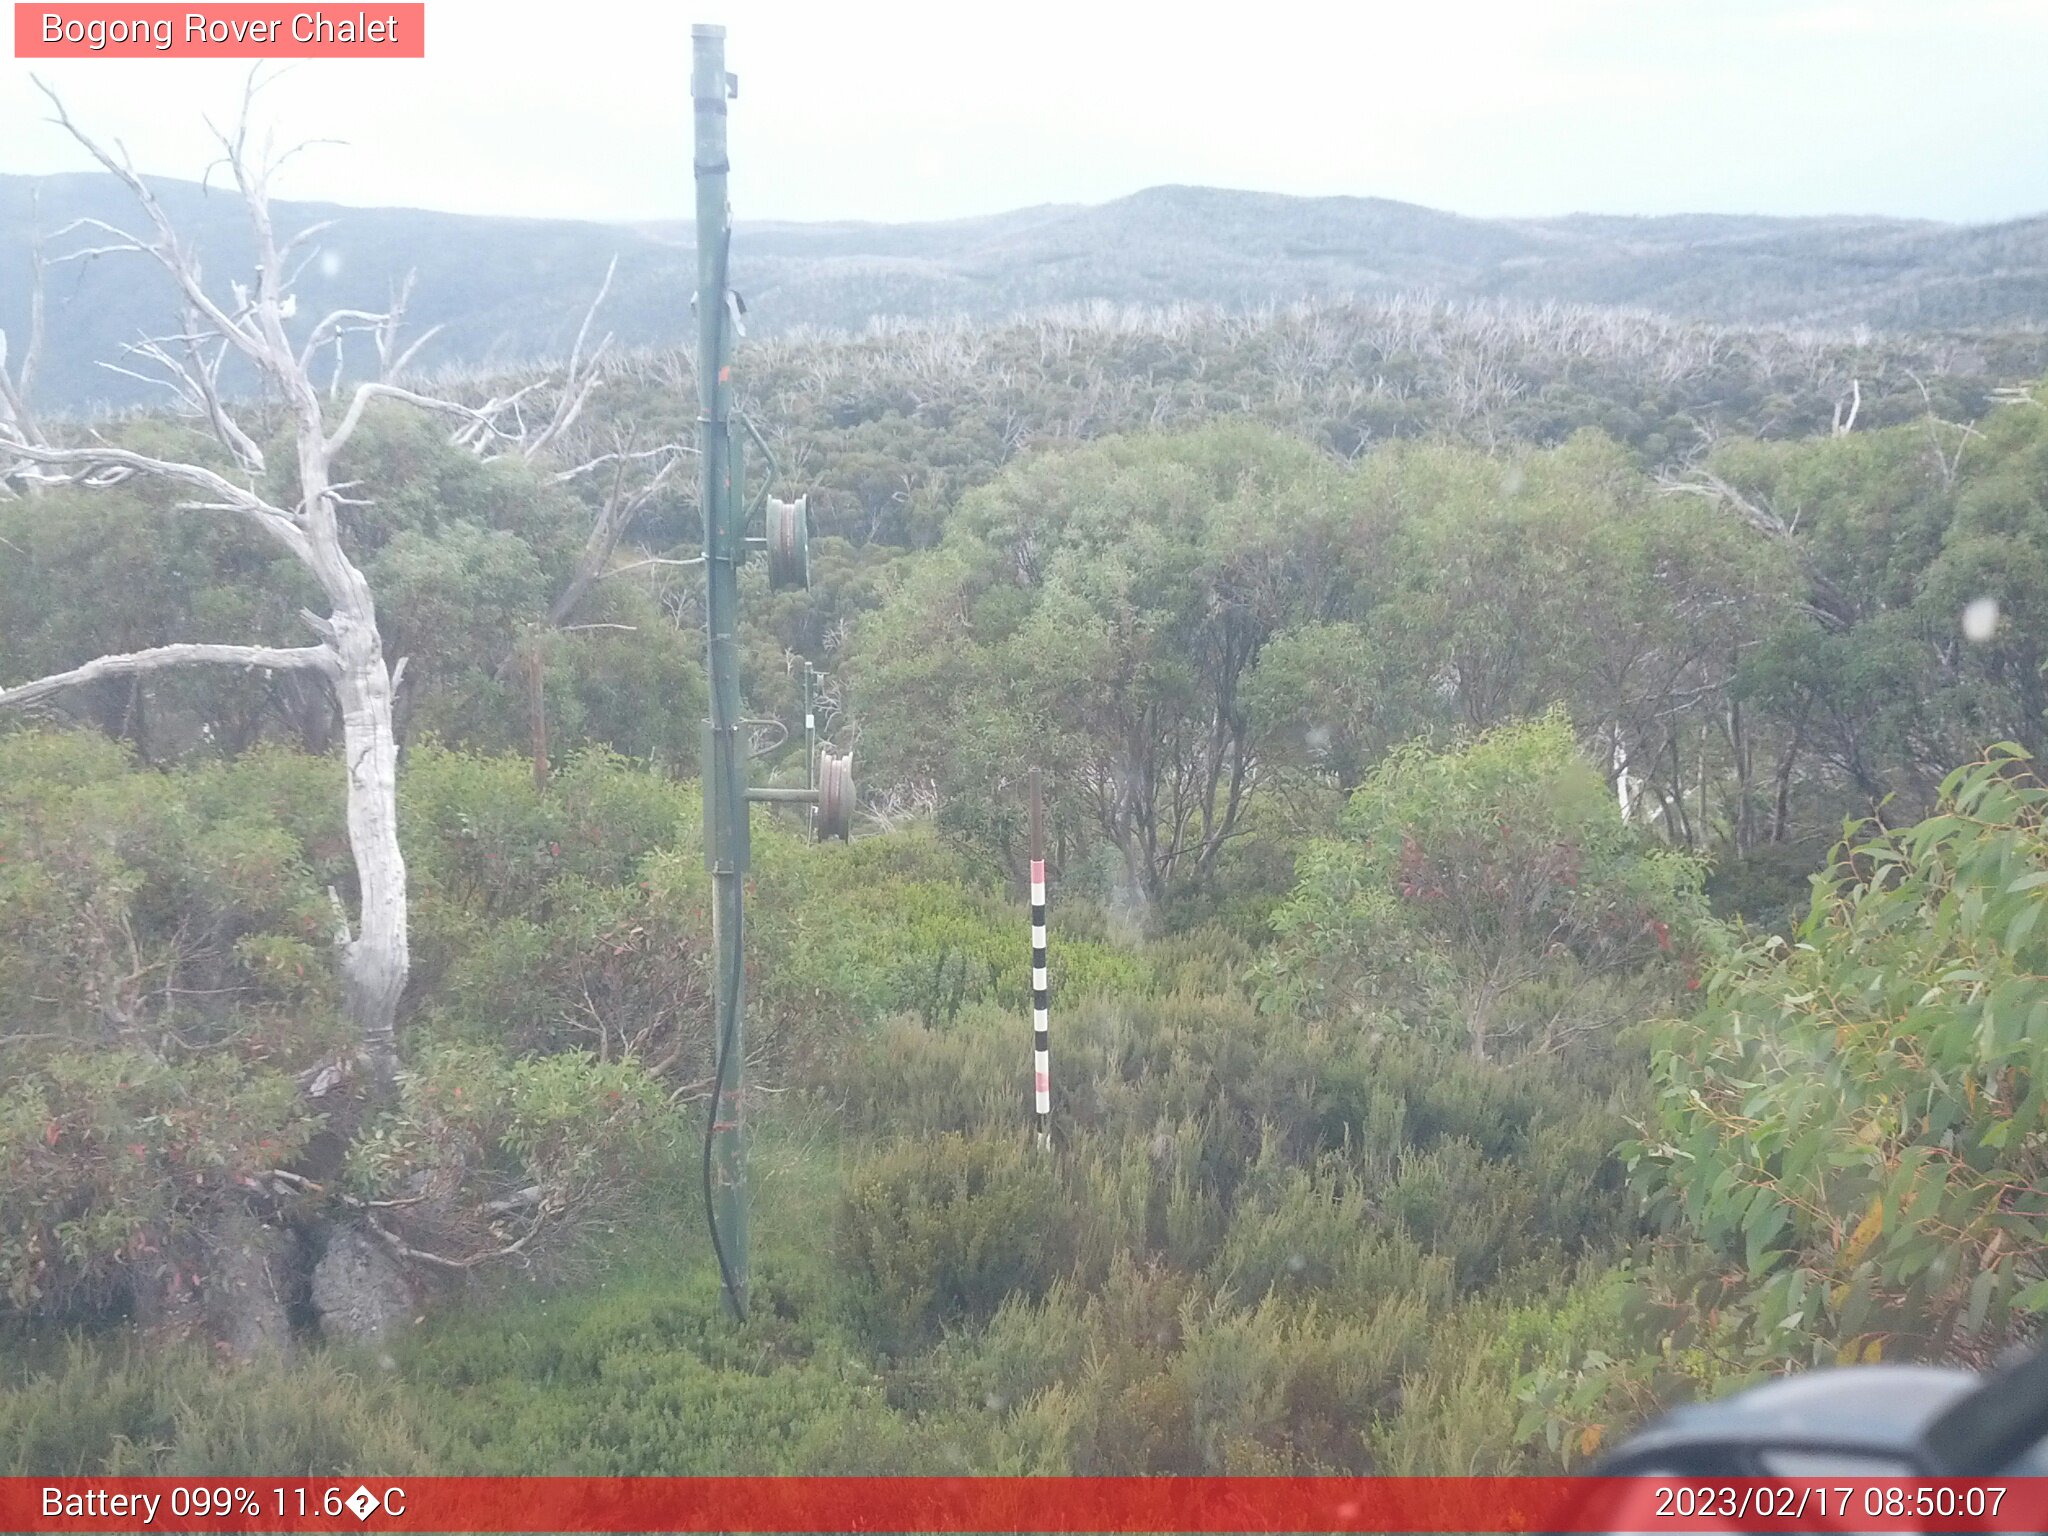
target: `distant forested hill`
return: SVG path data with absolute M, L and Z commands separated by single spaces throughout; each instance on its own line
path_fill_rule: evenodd
M 874 316 L 989 319 L 1088 300 L 1245 306 L 1302 299 L 1426 292 L 1445 298 L 1614 304 L 1727 323 L 1953 332 L 2037 326 L 2048 320 L 2048 216 L 1972 228 L 1877 218 L 1786 219 L 1700 215 L 1653 218 L 1473 219 L 1379 198 L 1305 198 L 1205 188 L 1157 187 L 1099 207 L 1048 206 L 977 219 L 915 225 L 743 223 L 735 239 L 735 276 L 758 334 L 806 326 L 856 330 Z M 561 352 L 614 255 L 620 266 L 604 320 L 629 345 L 681 340 L 694 270 L 689 225 L 614 226 L 311 204 L 277 204 L 279 221 L 292 227 L 334 219 L 302 286 L 309 306 L 380 305 L 407 270 L 417 271 L 413 318 L 446 328 L 433 353 L 438 362 L 494 369 Z M 38 393 L 46 408 L 134 402 L 143 387 L 98 365 L 165 319 L 167 294 L 141 257 L 115 254 L 53 271 L 49 288 L 49 340 Z M 0 176 L 0 326 L 17 339 L 25 327 L 30 236 L 91 217 L 131 225 L 134 211 L 111 178 L 85 174 L 43 178 Z M 223 278 L 247 261 L 238 201 L 190 182 L 158 181 L 163 203 Z M 53 256 L 89 239 L 51 240 Z

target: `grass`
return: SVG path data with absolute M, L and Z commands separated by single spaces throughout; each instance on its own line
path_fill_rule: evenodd
M 738 1324 L 727 1316 L 693 1178 L 637 1226 L 612 1237 L 605 1272 L 588 1282 L 539 1292 L 510 1289 L 442 1315 L 405 1341 L 395 1354 L 397 1374 L 448 1442 L 443 1449 L 448 1472 L 628 1475 L 776 1472 L 835 1461 L 834 1439 L 856 1450 L 861 1425 L 884 1435 L 896 1415 L 882 1400 L 882 1386 L 831 1303 L 830 1233 L 841 1176 L 842 1147 L 828 1123 L 794 1105 L 758 1116 L 750 1159 L 754 1192 L 749 1320 Z

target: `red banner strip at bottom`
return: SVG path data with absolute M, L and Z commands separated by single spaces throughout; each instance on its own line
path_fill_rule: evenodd
M 781 1532 L 1198 1533 L 1365 1532 L 2048 1531 L 2048 1479 L 1993 1480 L 1578 1478 L 405 1478 L 326 1479 L 0 1478 L 0 1530 L 19 1532 Z

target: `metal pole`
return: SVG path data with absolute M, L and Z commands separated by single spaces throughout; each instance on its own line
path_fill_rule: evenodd
M 1030 866 L 1031 950 L 1034 1038 L 1033 1043 L 1034 1103 L 1038 1141 L 1041 1147 L 1050 1147 L 1049 1124 L 1050 1100 L 1049 1073 L 1049 988 L 1047 966 L 1047 906 L 1042 795 L 1039 768 L 1030 769 L 1029 848 Z
M 704 1157 L 705 1195 L 727 1304 L 737 1319 L 747 1315 L 748 1223 L 744 1127 L 743 881 L 748 865 L 748 807 L 739 739 L 738 572 L 746 556 L 738 489 L 731 474 L 728 167 L 726 103 L 736 84 L 724 68 L 724 27 L 698 24 L 692 28 L 695 143 L 700 499 L 704 530 L 710 713 L 703 756 L 706 856 L 713 883 L 713 932 L 716 957 L 716 1076 Z

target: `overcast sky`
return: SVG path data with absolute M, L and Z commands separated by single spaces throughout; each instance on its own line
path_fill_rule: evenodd
M 477 212 L 629 219 L 688 217 L 689 23 L 723 21 L 741 92 L 731 118 L 734 209 L 740 218 L 944 219 L 1045 202 L 1100 202 L 1161 182 L 1392 197 L 1478 215 L 1677 212 L 1865 213 L 1992 221 L 2048 209 L 2048 0 L 1264 0 L 1218 5 L 1122 0 L 1017 4 L 969 0 L 429 0 L 426 60 L 296 63 L 264 98 L 281 137 L 346 139 L 300 156 L 278 181 L 279 195 Z M 209 159 L 202 115 L 232 113 L 245 65 L 176 58 L 38 63 L 87 127 L 123 139 L 144 171 L 195 176 Z M 84 169 L 81 153 L 45 122 L 24 61 L 0 63 L 0 172 Z

